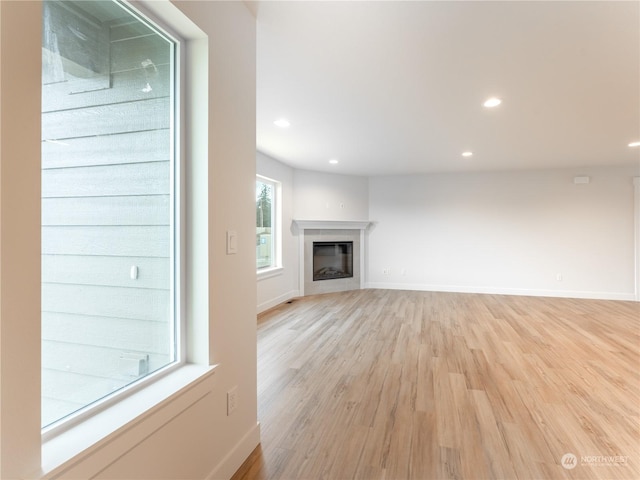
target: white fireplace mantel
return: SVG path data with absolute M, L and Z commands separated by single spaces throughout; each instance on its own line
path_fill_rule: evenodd
M 373 222 L 367 221 L 335 221 L 313 220 L 293 220 L 294 225 L 298 228 L 299 235 L 299 290 L 300 296 L 304 296 L 305 284 L 305 230 L 355 230 L 359 231 L 360 241 L 359 255 L 360 277 L 360 288 L 363 288 L 365 280 L 365 232 Z
M 372 222 L 368 221 L 333 221 L 311 220 L 293 220 L 294 223 L 300 231 L 307 229 L 319 229 L 326 230 L 333 229 L 356 230 L 366 230 Z

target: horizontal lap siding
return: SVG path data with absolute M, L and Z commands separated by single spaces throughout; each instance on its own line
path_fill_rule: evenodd
M 61 197 L 105 196 L 168 194 L 170 182 L 169 162 L 154 162 L 148 163 L 112 166 L 99 166 L 44 170 L 42 172 L 42 198 Z
M 68 313 L 114 317 L 153 321 L 166 323 L 169 319 L 170 311 L 169 299 L 166 290 L 119 287 L 112 287 L 66 284 L 46 284 L 42 284 L 42 312 Z M 73 298 L 73 302 L 68 300 Z
M 79 285 L 128 287 L 137 288 L 169 289 L 170 265 L 166 258 L 97 256 L 69 255 L 42 255 L 42 282 L 47 283 L 74 284 Z M 130 275 L 131 267 L 138 267 L 138 279 L 132 279 Z
M 170 86 L 166 76 L 170 68 L 167 44 L 157 37 L 144 34 L 149 30 L 132 23 L 111 29 L 111 73 L 107 88 L 68 95 L 75 88 L 67 82 L 43 85 L 42 144 L 42 293 L 43 416 L 46 423 L 97 399 L 135 380 L 121 358 L 125 354 L 148 355 L 150 372 L 170 362 L 172 301 L 170 288 L 171 262 L 171 227 L 170 117 Z M 132 278 L 132 266 L 137 275 Z
M 120 356 L 120 349 L 105 348 L 93 345 L 73 344 L 66 344 L 59 342 L 44 341 L 42 347 L 43 360 L 52 366 L 51 370 L 55 370 L 89 377 L 87 384 L 92 383 L 94 378 L 112 380 L 117 383 L 123 380 L 131 381 L 131 376 L 121 371 Z M 168 359 L 168 355 L 149 354 L 151 371 L 156 368 L 165 364 Z M 89 402 L 92 398 L 87 398 L 82 400 Z M 74 392 L 74 400 L 77 400 L 76 392 Z
M 73 332 L 77 341 L 83 345 L 114 349 L 123 348 L 131 352 L 163 355 L 170 337 L 169 329 L 158 329 L 156 323 L 144 320 L 133 321 L 129 318 L 105 317 L 100 316 L 64 313 L 44 312 L 43 317 L 46 321 L 43 325 L 43 333 L 46 337 L 48 342 L 57 342 L 64 343 L 69 333 Z
M 111 75 L 111 88 L 92 91 L 81 94 L 67 95 L 68 87 L 63 83 L 56 83 L 43 86 L 43 102 L 42 109 L 43 113 L 57 112 L 63 110 L 80 109 L 85 108 L 89 105 L 97 106 L 125 102 L 148 100 L 161 97 L 168 97 L 170 93 L 170 85 L 165 79 L 170 67 L 166 64 L 158 66 L 158 73 L 150 76 L 141 68 Z M 144 91 L 148 84 L 152 89 L 149 91 Z
M 151 35 L 145 35 L 143 36 L 136 36 L 130 39 L 124 39 L 112 42 L 111 46 L 112 52 L 111 72 L 114 74 L 139 69 L 141 68 L 141 63 L 149 59 L 155 67 L 168 64 L 170 59 L 168 45 L 166 42 L 160 42 L 157 36 Z M 156 78 L 153 67 L 144 69 L 151 79 Z
M 135 378 L 123 371 L 120 358 L 120 349 L 114 349 L 92 345 L 84 345 L 79 343 L 67 344 L 60 342 L 43 341 L 42 350 L 42 360 L 51 366 L 43 376 L 47 379 L 57 379 L 57 383 L 43 382 L 43 394 L 56 399 L 76 402 L 80 401 L 85 405 L 131 382 Z M 154 371 L 166 364 L 169 360 L 168 354 L 150 354 L 149 355 L 149 371 Z M 68 382 L 74 382 L 73 390 L 68 386 Z M 73 397 L 68 396 L 68 391 L 74 391 Z
M 131 378 L 124 376 L 97 376 L 54 369 L 43 371 L 42 386 L 42 396 L 45 401 L 51 399 L 65 406 L 71 406 L 75 409 L 85 406 L 131 383 Z M 74 391 L 74 396 L 72 401 L 67 394 L 68 391 Z M 73 410 L 69 410 L 59 413 L 68 413 L 73 412 Z M 59 418 L 58 412 L 55 412 Z
M 162 98 L 147 100 L 139 100 L 132 103 L 105 105 L 46 113 L 42 115 L 42 131 L 43 139 L 62 139 L 101 135 L 109 135 L 130 132 L 169 128 L 169 120 L 166 115 L 167 100 Z
M 105 137 L 90 137 L 67 139 L 60 143 L 42 142 L 42 170 L 70 167 L 87 167 L 93 165 L 105 165 L 128 164 L 163 161 L 169 161 L 167 154 L 170 147 L 169 129 L 160 129 L 151 131 L 128 133 L 123 133 L 111 136 L 109 148 L 105 149 Z
M 170 195 L 158 195 L 123 196 L 71 198 L 42 198 L 42 225 L 47 226 L 63 225 L 68 226 L 97 225 L 112 225 L 128 226 L 137 225 L 158 226 L 170 224 Z
M 51 420 L 58 418 L 105 396 L 110 393 L 131 383 L 133 377 L 118 373 L 120 360 L 109 351 L 94 347 L 79 345 L 70 345 L 68 349 L 61 349 L 62 343 L 57 344 L 43 340 L 43 362 L 48 362 L 58 368 L 43 369 L 42 375 L 42 396 L 45 409 L 42 413 Z M 73 370 L 82 364 L 87 365 L 96 365 L 112 367 L 112 371 L 103 372 L 99 375 Z M 150 372 L 167 363 L 169 357 L 161 355 L 150 355 Z M 74 392 L 73 398 L 69 396 L 68 392 Z
M 84 227 L 54 226 L 47 226 L 42 228 L 42 254 L 72 255 L 131 256 L 168 257 L 170 253 L 169 227 L 145 226 L 90 226 Z

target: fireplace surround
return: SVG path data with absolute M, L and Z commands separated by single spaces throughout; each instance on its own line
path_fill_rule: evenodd
M 300 296 L 361 289 L 364 284 L 365 232 L 370 225 L 369 221 L 316 221 L 294 220 L 299 239 L 299 262 L 300 266 L 299 281 Z M 332 244 L 351 244 L 351 251 L 352 271 L 350 275 L 336 275 L 336 278 L 314 279 L 313 257 L 314 243 L 323 245 Z M 340 261 L 344 261 L 347 255 L 346 251 L 349 247 L 338 247 L 340 254 Z M 340 263 L 340 268 L 332 267 L 336 270 L 343 270 Z

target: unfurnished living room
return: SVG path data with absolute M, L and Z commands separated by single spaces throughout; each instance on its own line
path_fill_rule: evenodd
M 398 479 L 640 479 L 640 1 L 364 1 L 0 0 L 0 479 L 231 479 L 235 480 Z
M 640 308 L 637 299 L 638 211 L 639 137 L 639 3 L 509 2 L 257 3 L 257 145 L 258 373 L 258 402 L 262 443 L 233 479 L 315 479 L 637 478 L 640 474 L 639 374 Z M 279 217 L 267 226 L 263 212 L 277 208 Z

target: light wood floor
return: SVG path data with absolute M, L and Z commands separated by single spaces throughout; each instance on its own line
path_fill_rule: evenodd
M 483 295 L 372 290 L 300 298 L 260 316 L 258 328 L 258 395 L 262 442 L 233 479 L 532 479 L 640 479 L 640 303 Z M 560 459 L 569 452 L 576 456 L 575 469 L 564 469 Z

